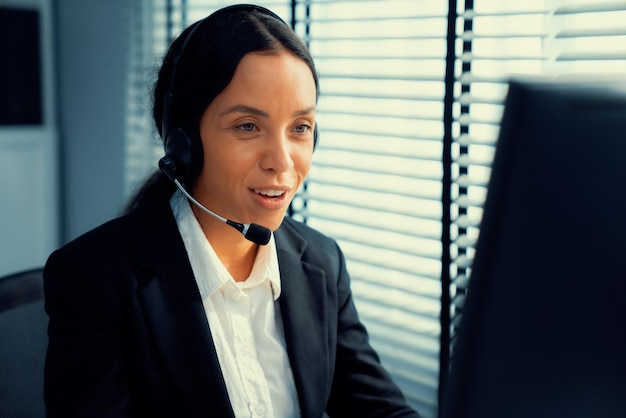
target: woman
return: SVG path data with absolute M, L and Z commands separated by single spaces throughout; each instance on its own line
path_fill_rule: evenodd
M 283 215 L 309 170 L 317 136 L 315 124 L 318 81 L 310 53 L 288 26 L 270 11 L 256 6 L 242 5 L 225 8 L 190 27 L 172 44 L 163 62 L 154 91 L 154 118 L 165 144 L 166 155 L 160 162 L 162 172 L 156 173 L 132 201 L 126 214 L 80 237 L 51 255 L 45 269 L 46 308 L 50 318 L 45 377 L 45 397 L 48 416 L 174 417 L 231 416 L 304 417 L 339 416 L 417 417 L 417 413 L 407 406 L 401 393 L 381 366 L 354 307 L 343 255 L 333 240 Z

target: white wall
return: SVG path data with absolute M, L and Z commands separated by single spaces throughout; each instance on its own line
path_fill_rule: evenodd
M 127 13 L 129 0 L 55 0 L 55 21 L 57 37 L 58 107 L 61 148 L 61 242 L 64 243 L 118 214 L 124 203 L 125 95 L 128 54 L 128 22 Z

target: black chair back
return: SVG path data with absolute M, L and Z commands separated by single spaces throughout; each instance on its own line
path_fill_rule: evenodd
M 43 276 L 43 269 L 39 268 L 13 274 L 0 278 L 0 417 L 25 418 L 45 417 L 43 397 L 43 374 L 47 341 L 47 329 L 48 319 L 44 309 Z

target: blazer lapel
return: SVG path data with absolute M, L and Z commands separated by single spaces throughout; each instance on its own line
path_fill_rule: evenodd
M 284 225 L 275 233 L 281 277 L 281 294 L 279 301 L 284 327 L 287 349 L 295 379 L 303 418 L 322 416 L 332 381 L 328 330 L 328 309 L 326 303 L 326 276 L 320 268 L 302 261 L 302 255 L 307 242 L 293 230 Z
M 189 416 L 205 416 L 209 413 L 213 416 L 234 417 L 221 371 L 201 299 L 185 249 L 169 205 L 162 206 L 138 217 L 138 225 L 135 243 L 139 260 L 147 270 L 153 272 L 138 290 L 137 296 L 144 313 L 147 325 L 156 345 L 162 356 L 164 364 L 188 405 Z

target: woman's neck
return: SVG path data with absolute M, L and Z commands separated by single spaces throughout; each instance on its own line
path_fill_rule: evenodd
M 240 282 L 246 280 L 249 276 L 255 261 L 258 249 L 258 245 L 253 243 L 245 238 L 239 231 L 212 217 L 193 205 L 192 209 L 207 239 L 220 260 L 229 272 L 236 282 Z

